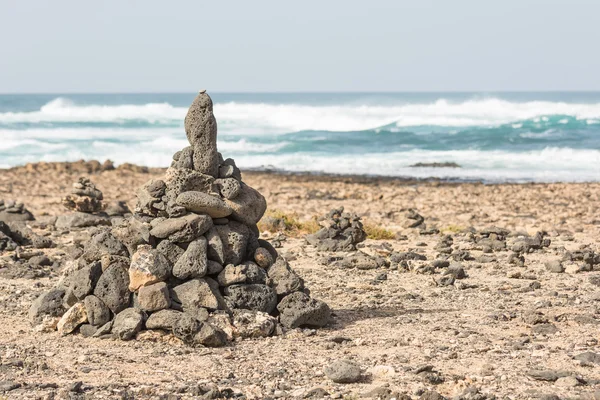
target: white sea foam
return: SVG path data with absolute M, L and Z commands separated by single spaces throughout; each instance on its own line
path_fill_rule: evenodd
M 365 174 L 389 176 L 430 177 L 473 179 L 484 179 L 494 181 L 502 181 L 506 180 L 551 182 L 556 181 L 599 181 L 600 177 L 597 166 L 600 161 L 600 150 L 584 150 L 565 148 L 546 148 L 542 150 L 517 153 L 494 151 L 462 150 L 458 151 L 437 151 L 415 150 L 393 153 L 360 155 L 360 163 L 355 162 L 355 158 L 344 155 L 334 155 L 324 156 L 305 154 L 283 154 L 270 156 L 240 155 L 236 157 L 236 162 L 241 166 L 258 168 L 270 165 L 291 171 L 305 171 L 350 174 Z M 409 166 L 419 162 L 427 163 L 441 161 L 456 162 L 463 168 L 412 168 Z
M 113 122 L 132 120 L 144 120 L 152 123 L 171 120 L 180 120 L 185 115 L 186 109 L 175 107 L 167 103 L 152 103 L 141 105 L 116 105 L 112 106 L 104 105 L 77 105 L 70 100 L 65 98 L 59 97 L 42 106 L 39 111 L 27 112 L 12 112 L 0 113 L 0 122 L 10 123 L 25 122 Z
M 221 140 L 219 146 L 226 156 L 234 158 L 241 168 L 257 168 L 269 166 L 288 171 L 305 171 L 348 174 L 366 174 L 371 175 L 479 179 L 495 181 L 509 180 L 524 181 L 599 181 L 600 150 L 591 150 L 549 147 L 542 150 L 523 152 L 465 150 L 446 151 L 406 150 L 389 153 L 367 153 L 359 155 L 307 153 L 277 153 L 275 147 L 268 153 L 266 148 L 255 147 L 256 152 L 249 151 L 247 143 L 237 141 L 229 142 Z M 92 146 L 74 146 L 49 149 L 42 143 L 32 150 L 30 145 L 26 151 L 9 151 L 2 161 L 5 166 L 40 161 L 59 161 L 85 159 L 112 160 L 118 164 L 128 162 L 150 166 L 165 167 L 171 164 L 171 155 L 185 145 L 178 140 L 166 141 L 158 138 L 154 140 L 117 144 L 100 140 L 94 141 Z M 456 162 L 463 168 L 411 168 L 410 165 L 420 162 L 426 163 L 439 161 Z M 261 146 L 253 142 L 252 146 Z
M 589 104 L 541 101 L 514 102 L 493 98 L 453 102 L 442 99 L 428 103 L 385 106 L 361 105 L 324 105 L 276 104 L 231 102 L 215 104 L 214 109 L 219 122 L 220 134 L 232 133 L 257 134 L 293 132 L 307 130 L 352 131 L 372 129 L 392 124 L 398 127 L 431 125 L 438 126 L 457 126 L 495 125 L 531 119 L 538 122 L 547 120 L 546 115 L 568 115 L 579 119 L 596 122 L 600 117 L 600 103 Z M 186 107 L 176 107 L 166 103 L 151 103 L 140 105 L 78 105 L 65 98 L 56 98 L 34 112 L 10 112 L 0 113 L 0 123 L 42 123 L 89 122 L 120 123 L 139 120 L 158 125 L 165 123 L 180 125 L 187 111 Z

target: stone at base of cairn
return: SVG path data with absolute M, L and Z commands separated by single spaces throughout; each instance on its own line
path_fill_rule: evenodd
M 216 147 L 217 126 L 210 97 L 202 91 L 194 101 L 185 119 L 185 128 L 190 145 L 175 154 L 164 180 L 151 180 L 137 191 L 138 204 L 134 215 L 117 226 L 100 228 L 84 248 L 83 254 L 72 266 L 58 287 L 40 296 L 32 305 L 28 315 L 33 325 L 56 326 L 61 335 L 79 331 L 85 336 L 113 336 L 124 340 L 133 339 L 142 329 L 158 329 L 170 332 L 188 344 L 220 346 L 237 337 L 267 336 L 281 330 L 276 327 L 293 328 L 303 326 L 320 327 L 329 323 L 332 314 L 328 306 L 305 293 L 304 282 L 268 242 L 260 239 L 257 224 L 266 210 L 266 200 L 260 193 L 243 182 L 241 173 L 232 159 L 223 159 Z M 85 182 L 79 182 L 77 190 L 90 188 Z

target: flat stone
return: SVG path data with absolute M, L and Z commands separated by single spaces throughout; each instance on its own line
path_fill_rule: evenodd
M 127 308 L 116 315 L 112 328 L 112 333 L 121 340 L 130 340 L 134 338 L 136 334 L 140 331 L 143 325 L 144 315 L 141 311 L 135 308 Z
M 145 311 L 156 311 L 168 308 L 170 307 L 171 301 L 168 288 L 166 282 L 160 282 L 150 285 L 141 287 L 138 292 L 137 300 L 140 308 Z
M 197 278 L 205 276 L 207 272 L 207 241 L 205 237 L 201 236 L 189 244 L 188 247 L 182 255 L 174 265 L 172 273 L 176 277 L 180 279 Z
M 303 292 L 295 292 L 283 298 L 277 307 L 280 313 L 280 321 L 286 328 L 293 328 L 305 326 L 320 327 L 327 325 L 331 319 L 331 311 L 328 305 L 321 301 L 311 298 Z
M 261 284 L 236 284 L 225 288 L 224 291 L 227 300 L 232 304 L 233 308 L 241 309 L 245 309 L 265 312 L 270 314 L 274 310 L 277 305 L 277 296 L 274 290 L 269 286 Z
M 137 291 L 140 287 L 163 281 L 170 278 L 172 266 L 164 255 L 159 251 L 148 245 L 141 245 L 133 255 L 131 259 L 131 263 L 129 269 L 129 291 Z
M 563 377 L 570 376 L 571 374 L 567 372 L 562 371 L 546 370 L 528 370 L 527 375 L 536 380 L 553 382 L 557 380 L 558 378 Z
M 165 239 L 167 238 L 174 243 L 189 242 L 201 236 L 209 230 L 212 226 L 212 220 L 210 216 L 204 214 L 200 215 L 191 213 L 177 218 L 172 218 L 166 219 L 156 224 L 150 231 L 150 235 L 160 239 Z
M 326 376 L 336 383 L 350 383 L 357 382 L 361 377 L 361 370 L 359 366 L 353 362 L 346 360 L 338 360 L 323 369 Z
M 58 216 L 55 223 L 56 228 L 62 230 L 67 230 L 75 228 L 82 228 L 102 225 L 109 226 L 111 225 L 110 219 L 107 216 L 101 215 L 90 214 L 78 212 L 73 212 L 75 213 L 71 213 Z
M 62 316 L 57 325 L 57 329 L 60 335 L 65 335 L 71 333 L 80 325 L 87 322 L 87 315 L 85 307 L 81 301 L 75 304 Z
M 265 198 L 256 190 L 244 184 L 243 184 L 239 194 L 233 199 L 225 199 L 225 202 L 232 211 L 231 217 L 247 225 L 254 225 L 258 223 L 264 214 L 267 206 Z
M 13 381 L 4 380 L 0 381 L 0 392 L 2 393 L 6 393 L 14 390 L 19 388 L 23 385 L 21 384 Z
M 112 265 L 107 268 L 99 279 L 94 290 L 94 295 L 100 299 L 112 312 L 116 314 L 129 306 L 130 300 L 130 292 L 128 288 L 129 284 L 129 277 L 127 270 L 117 265 Z
M 231 215 L 232 210 L 221 198 L 206 193 L 193 191 L 181 193 L 177 198 L 176 203 L 181 206 L 185 207 L 189 211 L 207 214 L 214 218 L 222 218 Z
M 168 331 L 172 331 L 174 326 L 177 321 L 183 314 L 182 312 L 171 309 L 165 309 L 152 313 L 149 317 L 146 322 L 146 329 L 159 329 Z
M 0 221 L 5 222 L 29 221 L 31 221 L 35 219 L 31 213 L 27 210 L 22 210 L 19 212 L 10 212 L 13 211 L 19 211 L 17 210 L 8 210 L 0 211 Z
M 110 310 L 99 298 L 93 295 L 87 295 L 84 300 L 84 304 L 86 311 L 87 315 L 87 319 L 90 324 L 94 326 L 101 326 L 105 324 L 110 321 L 111 317 Z

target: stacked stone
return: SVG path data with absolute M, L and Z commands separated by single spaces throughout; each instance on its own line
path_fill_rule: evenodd
M 356 214 L 345 213 L 343 207 L 331 210 L 319 223 L 322 227 L 318 232 L 306 236 L 307 242 L 321 251 L 355 251 L 357 244 L 366 240 L 367 236 L 360 219 Z
M 94 213 L 102 211 L 103 207 L 102 201 L 103 199 L 103 195 L 90 180 L 84 177 L 80 177 L 77 182 L 74 182 L 71 194 L 62 199 L 62 204 L 68 209 L 80 212 L 89 213 Z
M 13 200 L 6 200 L 0 199 L 0 221 L 6 222 L 23 221 L 27 221 L 34 220 L 32 213 L 27 210 L 22 202 L 18 202 Z
M 137 192 L 138 202 L 134 215 L 111 228 L 97 228 L 96 234 L 85 245 L 83 254 L 72 271 L 57 288 L 37 299 L 31 307 L 29 315 L 32 323 L 52 327 L 52 322 L 58 320 L 57 329 L 64 335 L 78 329 L 84 335 L 102 336 L 109 334 L 122 339 L 132 339 L 142 329 L 157 329 L 169 331 L 187 343 L 214 346 L 222 345 L 237 337 L 268 336 L 284 329 L 304 326 L 319 327 L 329 323 L 331 313 L 327 304 L 309 297 L 302 280 L 268 242 L 260 239 L 257 224 L 266 210 L 266 201 L 260 193 L 243 182 L 241 173 L 232 159 L 223 159 L 216 147 L 217 127 L 210 98 L 203 90 L 193 102 L 185 119 L 185 129 L 190 145 L 175 154 L 164 180 L 150 180 Z

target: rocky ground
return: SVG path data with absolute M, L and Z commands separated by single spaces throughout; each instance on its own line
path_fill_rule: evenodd
M 67 211 L 60 202 L 80 175 L 90 178 L 103 193 L 105 202 L 124 201 L 133 209 L 137 187 L 164 174 L 164 170 L 125 166 L 114 170 L 97 164 L 40 164 L 0 171 L 0 198 L 20 200 L 38 220 L 28 224 L 39 237 L 52 240 L 57 246 L 40 250 L 29 247 L 0 255 L 0 398 L 178 399 L 197 398 L 370 398 L 425 399 L 454 398 L 475 399 L 600 398 L 600 327 L 600 245 L 600 184 L 554 184 L 488 185 L 257 173 L 244 173 L 244 180 L 267 198 L 273 232 L 263 232 L 263 237 L 277 244 L 292 266 L 305 280 L 313 297 L 326 301 L 334 310 L 334 323 L 323 329 L 295 329 L 276 337 L 242 340 L 223 348 L 188 347 L 169 334 L 145 330 L 135 342 L 33 331 L 26 315 L 32 300 L 57 282 L 73 244 L 86 240 L 86 230 L 55 229 L 52 218 Z M 360 252 L 374 256 L 365 261 L 354 254 L 318 250 L 303 239 L 312 220 L 340 206 L 361 216 L 372 236 L 360 245 Z M 293 224 L 276 224 L 285 214 Z

